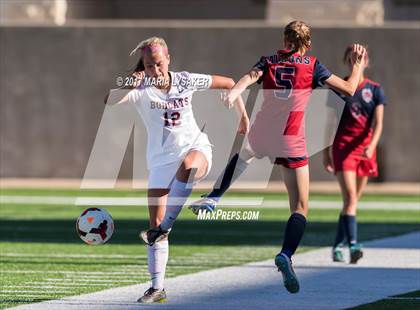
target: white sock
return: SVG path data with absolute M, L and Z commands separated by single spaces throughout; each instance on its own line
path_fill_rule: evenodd
M 172 183 L 170 191 L 168 195 L 168 201 L 164 218 L 160 225 L 163 230 L 170 230 L 172 227 L 176 219 L 181 211 L 183 206 L 187 200 L 192 191 L 192 187 L 191 183 L 186 183 L 179 181 L 176 178 Z
M 168 261 L 169 251 L 168 240 L 163 240 L 156 243 L 152 246 L 147 246 L 148 252 L 148 269 L 151 276 L 152 286 L 155 289 L 163 290 L 164 286 L 164 281 L 167 262 Z

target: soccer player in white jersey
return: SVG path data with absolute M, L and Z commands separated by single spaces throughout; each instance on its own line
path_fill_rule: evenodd
M 141 42 L 131 54 L 139 52 L 140 56 L 134 75 L 142 80 L 127 95 L 128 102 L 134 104 L 144 123 L 148 134 L 147 157 L 149 173 L 148 182 L 148 202 L 150 222 L 150 230 L 141 232 L 140 236 L 147 243 L 148 257 L 148 268 L 151 275 L 152 285 L 138 301 L 144 303 L 162 302 L 166 300 L 166 295 L 163 284 L 168 256 L 168 243 L 167 236 L 188 197 L 192 191 L 192 186 L 207 175 L 210 169 L 212 161 L 212 154 L 211 145 L 207 136 L 198 126 L 195 120 L 191 105 L 192 96 L 195 91 L 207 89 L 231 89 L 234 85 L 234 81 L 230 78 L 213 75 L 194 74 L 186 72 L 172 72 L 168 70 L 170 59 L 167 45 L 162 38 L 153 37 Z M 238 99 L 236 106 L 240 116 L 238 132 L 246 135 L 249 125 L 249 120 L 242 101 Z

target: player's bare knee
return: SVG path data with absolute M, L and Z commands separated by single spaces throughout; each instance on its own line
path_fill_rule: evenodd
M 183 160 L 182 165 L 183 169 L 185 169 L 185 170 L 193 168 L 196 160 L 195 160 L 194 156 L 188 156 Z
M 357 203 L 358 197 L 357 192 L 355 191 L 350 191 L 343 194 L 343 201 L 345 206 L 347 205 L 351 205 Z

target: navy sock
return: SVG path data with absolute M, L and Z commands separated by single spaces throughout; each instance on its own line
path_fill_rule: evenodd
M 223 176 L 219 186 L 216 181 L 216 186 L 218 186 L 218 188 L 214 187 L 211 193 L 209 193 L 208 197 L 211 198 L 220 198 L 227 191 L 231 184 L 232 180 L 235 170 L 239 157 L 239 154 L 235 154 L 231 159 L 225 169 L 223 173 Z
M 351 245 L 357 243 L 357 226 L 356 217 L 351 215 L 344 215 L 343 218 L 344 218 L 344 222 L 345 232 L 348 244 Z
M 286 226 L 284 239 L 282 248 L 281 252 L 288 256 L 290 258 L 295 252 L 303 236 L 306 225 L 306 218 L 302 215 L 298 213 L 293 213 L 289 218 Z
M 336 237 L 333 247 L 337 247 L 340 243 L 343 243 L 345 237 L 344 216 L 345 215 L 340 214 L 337 226 L 337 230 Z

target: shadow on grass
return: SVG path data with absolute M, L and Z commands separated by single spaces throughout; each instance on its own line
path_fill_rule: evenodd
M 170 236 L 171 244 L 177 245 L 281 245 L 286 221 L 213 221 L 179 220 L 175 224 Z M 71 243 L 78 244 L 82 243 L 75 230 L 75 222 L 71 220 L 0 220 L 0 241 L 5 242 L 63 243 Z M 364 241 L 402 234 L 418 230 L 420 226 L 416 223 L 386 223 L 377 222 L 373 223 L 359 223 L 359 240 Z M 330 246 L 335 236 L 336 222 L 315 222 L 309 222 L 301 246 Z M 114 234 L 109 242 L 111 244 L 140 244 L 138 236 L 139 231 L 148 228 L 148 220 L 119 220 L 115 222 L 116 228 Z

